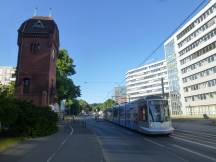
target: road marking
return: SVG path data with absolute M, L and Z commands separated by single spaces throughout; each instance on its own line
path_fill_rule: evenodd
M 178 132 L 179 130 L 179 132 L 192 133 L 190 134 L 199 133 L 201 135 L 205 135 L 207 137 L 216 137 L 216 135 L 212 134 L 205 133 L 197 132 L 188 131 L 180 129 L 174 129 Z
M 187 148 L 174 144 L 171 145 L 173 146 L 180 149 L 194 154 L 204 158 L 208 159 L 212 161 L 216 161 L 216 159 L 213 157 L 208 156 L 200 153 Z
M 146 140 L 146 141 L 161 147 L 166 149 L 166 151 L 167 149 L 169 154 L 173 154 L 182 161 L 187 162 L 189 161 L 185 159 L 174 152 L 172 152 L 172 150 L 168 147 L 159 143 L 149 139 L 145 138 L 143 139 Z
M 152 140 L 145 138 L 144 139 L 144 140 L 159 146 L 165 148 L 163 147 L 167 147 L 166 146 Z
M 173 138 L 184 141 L 190 143 L 191 143 L 202 146 L 212 149 L 216 150 L 216 147 L 204 144 L 193 141 L 192 141 L 185 139 L 173 136 L 169 136 L 172 138 Z
M 74 132 L 74 129 L 70 126 L 71 131 L 69 135 L 63 140 L 55 152 L 51 154 L 51 155 L 47 160 L 47 162 L 51 162 L 59 151 L 60 151 L 69 138 Z
M 182 134 L 177 134 L 171 135 L 176 137 L 183 138 L 192 139 L 198 141 L 205 141 L 203 142 L 210 144 L 214 144 L 212 145 L 216 144 L 215 141 L 214 139 L 214 141 L 206 137 L 191 135 L 192 134 L 180 133 Z

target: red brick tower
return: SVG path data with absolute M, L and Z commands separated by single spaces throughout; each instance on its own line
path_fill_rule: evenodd
M 58 28 L 54 20 L 50 17 L 35 16 L 23 22 L 18 31 L 18 46 L 19 46 L 17 67 L 16 90 L 16 97 L 21 100 L 32 101 L 35 105 L 44 106 L 55 103 L 56 83 L 56 59 L 58 54 L 59 46 L 59 33 Z

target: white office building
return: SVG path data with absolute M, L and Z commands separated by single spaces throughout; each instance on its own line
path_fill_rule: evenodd
M 154 95 L 162 95 L 162 79 L 163 77 L 164 89 L 164 93 L 167 98 L 169 90 L 168 87 L 167 67 L 166 61 L 162 59 L 162 61 L 155 62 L 135 69 L 129 70 L 126 74 L 126 91 L 128 100 L 132 101 L 141 98 L 145 96 Z
M 13 67 L 4 66 L 0 66 L 0 84 L 6 85 L 10 83 L 11 81 L 15 81 L 16 77 L 15 78 L 15 73 L 16 69 Z
M 170 90 L 177 98 L 170 98 L 177 103 L 177 107 L 180 106 L 179 115 L 182 111 L 186 115 L 191 115 L 216 114 L 216 0 L 212 0 L 200 11 L 179 30 L 164 44 L 165 53 L 167 62 Z

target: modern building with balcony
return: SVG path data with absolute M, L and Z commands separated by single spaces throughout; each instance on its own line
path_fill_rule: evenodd
M 0 66 L 0 84 L 6 85 L 10 83 L 11 81 L 15 81 L 16 79 L 15 73 L 16 69 L 14 67 L 4 66 Z
M 127 95 L 128 101 L 132 101 L 136 100 L 145 96 L 154 95 L 160 95 L 160 97 L 163 93 L 164 88 L 164 97 L 168 97 L 169 88 L 168 83 L 167 68 L 167 64 L 165 60 L 161 61 L 156 62 L 149 64 L 147 64 L 141 67 L 135 69 L 129 70 L 126 74 L 126 85 Z M 163 89 L 162 87 L 162 81 L 164 87 Z
M 201 115 L 205 114 L 212 115 L 216 114 L 216 0 L 211 0 L 194 16 L 164 44 L 168 70 L 168 74 L 170 90 L 175 95 L 177 95 L 177 99 L 178 103 L 177 107 L 180 106 L 183 114 L 188 115 Z

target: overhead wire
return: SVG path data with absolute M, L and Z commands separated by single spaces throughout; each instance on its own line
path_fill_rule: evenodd
M 188 20 L 190 18 L 202 7 L 205 5 L 203 4 L 207 5 L 206 1 L 207 1 L 209 0 L 204 0 L 196 7 L 195 8 L 187 17 L 186 15 L 186 17 L 167 37 L 160 43 L 158 43 L 160 44 L 156 46 L 150 54 L 146 56 L 144 60 L 135 67 L 139 67 L 145 64 L 146 62 L 147 61 L 160 49 L 169 38 L 179 30 L 179 28 L 181 28 Z M 122 85 L 124 83 L 125 79 L 125 77 L 120 83 L 119 81 L 119 85 Z M 107 95 L 107 97 L 109 92 L 110 94 L 110 91 L 108 91 Z

